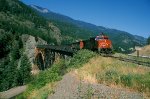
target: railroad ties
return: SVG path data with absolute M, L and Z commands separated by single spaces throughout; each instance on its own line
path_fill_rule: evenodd
M 59 58 L 63 58 L 66 59 L 68 57 L 72 57 L 74 52 L 76 52 L 69 46 L 63 46 L 47 45 L 37 45 L 35 48 L 35 53 L 34 64 L 38 66 L 40 70 L 44 70 L 45 69 L 51 67 L 51 66 L 54 62 L 55 61 Z

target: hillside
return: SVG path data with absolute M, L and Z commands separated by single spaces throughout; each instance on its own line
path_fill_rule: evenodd
M 19 35 L 24 34 L 29 34 L 34 36 L 38 36 L 49 42 L 49 43 L 53 41 L 55 44 L 59 43 L 59 44 L 61 43 L 61 39 L 60 35 L 62 35 L 58 32 L 55 32 L 54 28 L 52 28 L 51 23 L 38 15 L 28 7 L 21 2 L 16 0 L 2 0 L 1 4 L 0 17 L 1 17 L 0 21 L 1 25 L 1 29 L 6 30 L 4 31 L 9 31 L 13 33 L 18 33 Z
M 62 44 L 66 44 L 70 43 L 75 42 L 78 40 L 83 39 L 89 39 L 89 37 L 92 37 L 97 35 L 93 34 L 93 32 L 83 28 L 79 27 L 75 24 L 72 24 L 73 19 L 69 18 L 69 17 L 54 13 L 46 9 L 42 8 L 38 6 L 32 5 L 28 6 L 30 7 L 41 16 L 42 16 L 47 19 L 49 20 L 56 26 L 60 29 L 62 36 L 64 39 L 62 40 Z M 48 12 L 45 12 L 46 11 Z
M 46 43 L 60 45 L 62 41 L 60 30 L 49 21 L 43 18 L 37 14 L 30 8 L 18 0 L 1 0 L 0 3 L 0 91 L 4 91 L 16 86 L 18 86 L 26 84 L 31 81 L 31 70 L 34 68 L 31 65 L 33 61 L 34 53 L 34 48 L 36 44 L 48 44 Z
M 139 55 L 142 56 L 149 56 L 150 58 L 150 45 L 148 45 L 143 47 L 142 47 L 140 51 L 139 50 Z M 134 52 L 133 55 L 137 55 L 137 52 Z
M 71 30 L 73 30 L 72 25 L 68 24 L 66 24 L 66 29 L 65 31 L 61 31 L 55 24 L 48 20 L 40 16 L 32 9 L 21 2 L 17 0 L 1 0 L 0 7 L 0 59 L 0 91 L 4 91 L 16 86 L 27 84 L 31 79 L 31 70 L 33 70 L 32 73 L 36 73 L 36 67 L 31 66 L 33 62 L 34 52 L 34 48 L 36 44 L 44 44 L 59 45 L 64 42 L 68 43 L 69 42 L 73 42 L 78 38 L 83 38 L 79 35 L 78 37 L 78 32 L 75 33 Z M 74 30 L 80 30 L 78 27 L 74 27 Z M 67 31 L 70 26 L 70 31 L 66 32 Z M 81 31 L 85 31 L 83 30 L 81 28 Z
M 77 37 L 74 39 L 86 39 L 92 37 L 90 36 L 95 36 L 102 32 L 106 33 L 110 38 L 112 40 L 114 49 L 118 52 L 129 53 L 133 51 L 135 46 L 144 46 L 146 43 L 146 39 L 143 37 L 135 35 L 133 35 L 127 32 L 123 31 L 122 31 L 115 29 L 106 28 L 101 26 L 97 26 L 92 24 L 77 20 L 75 20 L 67 16 L 63 15 L 62 15 L 58 13 L 53 12 L 45 8 L 40 7 L 35 5 L 30 5 L 30 7 L 34 9 L 40 15 L 50 20 L 60 29 L 63 34 L 68 35 L 72 34 L 73 33 L 77 34 Z M 65 27 L 67 26 L 68 28 Z
M 149 76 L 150 78 L 149 70 L 150 72 L 150 68 L 145 66 L 139 65 L 133 63 L 120 61 L 120 60 L 109 57 L 104 57 L 100 56 L 93 52 L 86 50 L 79 50 L 73 57 L 69 59 L 69 61 L 60 60 L 55 63 L 54 63 L 52 67 L 44 71 L 39 73 L 39 74 L 32 82 L 28 87 L 28 88 L 23 94 L 19 95 L 17 99 L 32 98 L 39 99 L 46 99 L 44 98 L 53 99 L 58 99 L 62 98 L 67 99 L 73 98 L 77 99 L 78 98 L 88 99 L 107 98 L 124 99 L 134 99 L 132 98 L 141 99 L 149 99 L 150 95 L 149 93 L 150 87 L 149 82 L 150 84 Z

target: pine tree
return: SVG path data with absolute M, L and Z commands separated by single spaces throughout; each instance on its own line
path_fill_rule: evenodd
M 18 66 L 17 61 L 13 60 L 10 61 L 9 57 L 4 58 L 6 59 L 1 60 L 0 67 L 0 91 L 8 90 L 9 89 L 17 85 L 16 81 L 17 77 L 16 75 L 17 67 Z
M 17 85 L 16 82 L 16 77 L 17 79 L 16 75 L 17 65 L 18 67 L 17 61 L 12 60 L 9 64 L 8 67 L 9 65 L 8 70 L 9 68 L 8 74 L 9 88 L 11 88 Z
M 19 42 L 16 40 L 14 40 L 11 53 L 12 59 L 12 60 L 16 60 L 20 58 L 21 54 L 20 56 L 19 47 Z
M 8 84 L 6 83 L 5 79 L 6 77 L 5 70 L 9 62 L 9 58 L 5 58 L 7 59 L 2 59 L 0 63 L 0 91 L 2 91 L 6 89 L 7 89 Z
M 25 84 L 29 82 L 31 78 L 31 65 L 26 55 L 23 55 L 21 59 L 21 63 L 18 74 L 19 75 L 18 78 L 18 83 L 21 84 Z

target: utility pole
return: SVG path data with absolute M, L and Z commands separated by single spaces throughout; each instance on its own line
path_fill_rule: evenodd
M 141 49 L 141 47 L 137 46 L 135 46 L 135 48 L 137 52 L 137 57 L 139 57 L 140 53 L 139 53 Z

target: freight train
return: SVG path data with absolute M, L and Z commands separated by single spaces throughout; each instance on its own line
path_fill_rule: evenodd
M 80 40 L 79 42 L 73 43 L 71 44 L 71 48 L 74 49 L 78 50 L 81 49 L 86 49 L 94 51 L 98 51 L 98 53 L 111 54 L 112 52 L 112 43 L 110 39 L 107 37 L 109 36 L 107 36 L 102 33 L 101 34 L 101 35 L 94 37 L 93 37 L 88 40 Z

